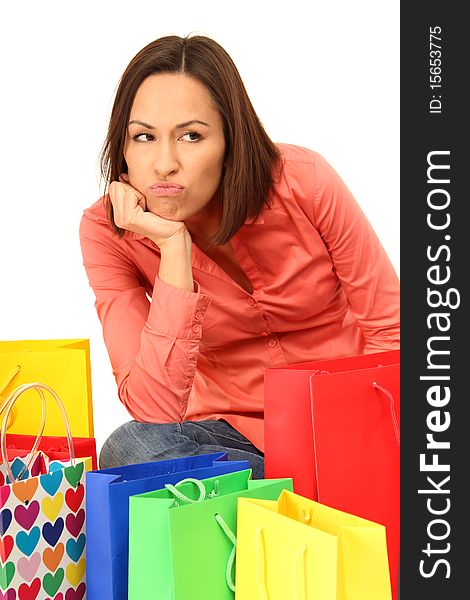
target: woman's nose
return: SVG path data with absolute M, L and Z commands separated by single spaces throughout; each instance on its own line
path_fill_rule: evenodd
M 154 169 L 157 174 L 161 176 L 166 176 L 178 170 L 179 165 L 176 150 L 171 142 L 162 142 L 156 145 L 156 153 L 154 163 Z

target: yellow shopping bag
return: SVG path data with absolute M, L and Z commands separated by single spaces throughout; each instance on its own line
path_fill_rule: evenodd
M 0 341 L 0 412 L 3 411 L 5 400 L 12 391 L 19 386 L 26 383 L 42 382 L 55 389 L 63 400 L 69 420 L 73 437 L 94 437 L 89 339 L 51 339 L 50 340 L 10 341 Z M 28 390 L 13 408 L 8 425 L 8 433 L 36 434 L 41 418 L 41 407 L 35 402 L 30 402 L 30 395 L 34 391 Z M 63 421 L 58 407 L 48 399 L 47 418 L 44 435 L 53 436 L 63 434 Z
M 277 501 L 239 498 L 238 504 L 236 575 L 236 600 L 391 600 L 391 591 L 387 552 L 385 527 L 364 519 L 326 506 L 288 491 L 283 490 Z

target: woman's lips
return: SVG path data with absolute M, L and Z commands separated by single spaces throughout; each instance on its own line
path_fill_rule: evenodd
M 167 183 L 159 183 L 159 184 L 152 185 L 150 189 L 154 195 L 161 196 L 173 196 L 179 194 L 183 192 L 185 188 L 179 184 Z

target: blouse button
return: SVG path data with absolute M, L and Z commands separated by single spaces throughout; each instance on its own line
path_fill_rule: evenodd
M 269 332 L 265 331 L 262 331 L 261 330 L 260 335 L 265 337 L 269 335 Z
M 272 348 L 276 346 L 277 345 L 277 341 L 274 339 L 270 339 L 268 343 L 268 345 Z
M 199 311 L 196 311 L 195 316 L 195 318 L 199 320 L 202 316 L 202 315 L 201 311 L 197 310 Z
M 200 330 L 200 326 L 196 324 L 192 326 L 192 330 L 194 333 L 198 333 Z
M 249 306 L 254 306 L 256 302 L 255 301 L 251 296 L 247 301 Z

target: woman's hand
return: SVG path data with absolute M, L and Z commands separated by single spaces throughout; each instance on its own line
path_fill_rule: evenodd
M 183 234 L 190 235 L 183 221 L 172 221 L 158 216 L 146 210 L 146 197 L 136 189 L 130 185 L 127 174 L 122 174 L 119 178 L 119 182 L 111 182 L 108 193 L 113 206 L 115 223 L 119 227 L 145 236 L 152 240 L 159 248 L 170 240 Z

